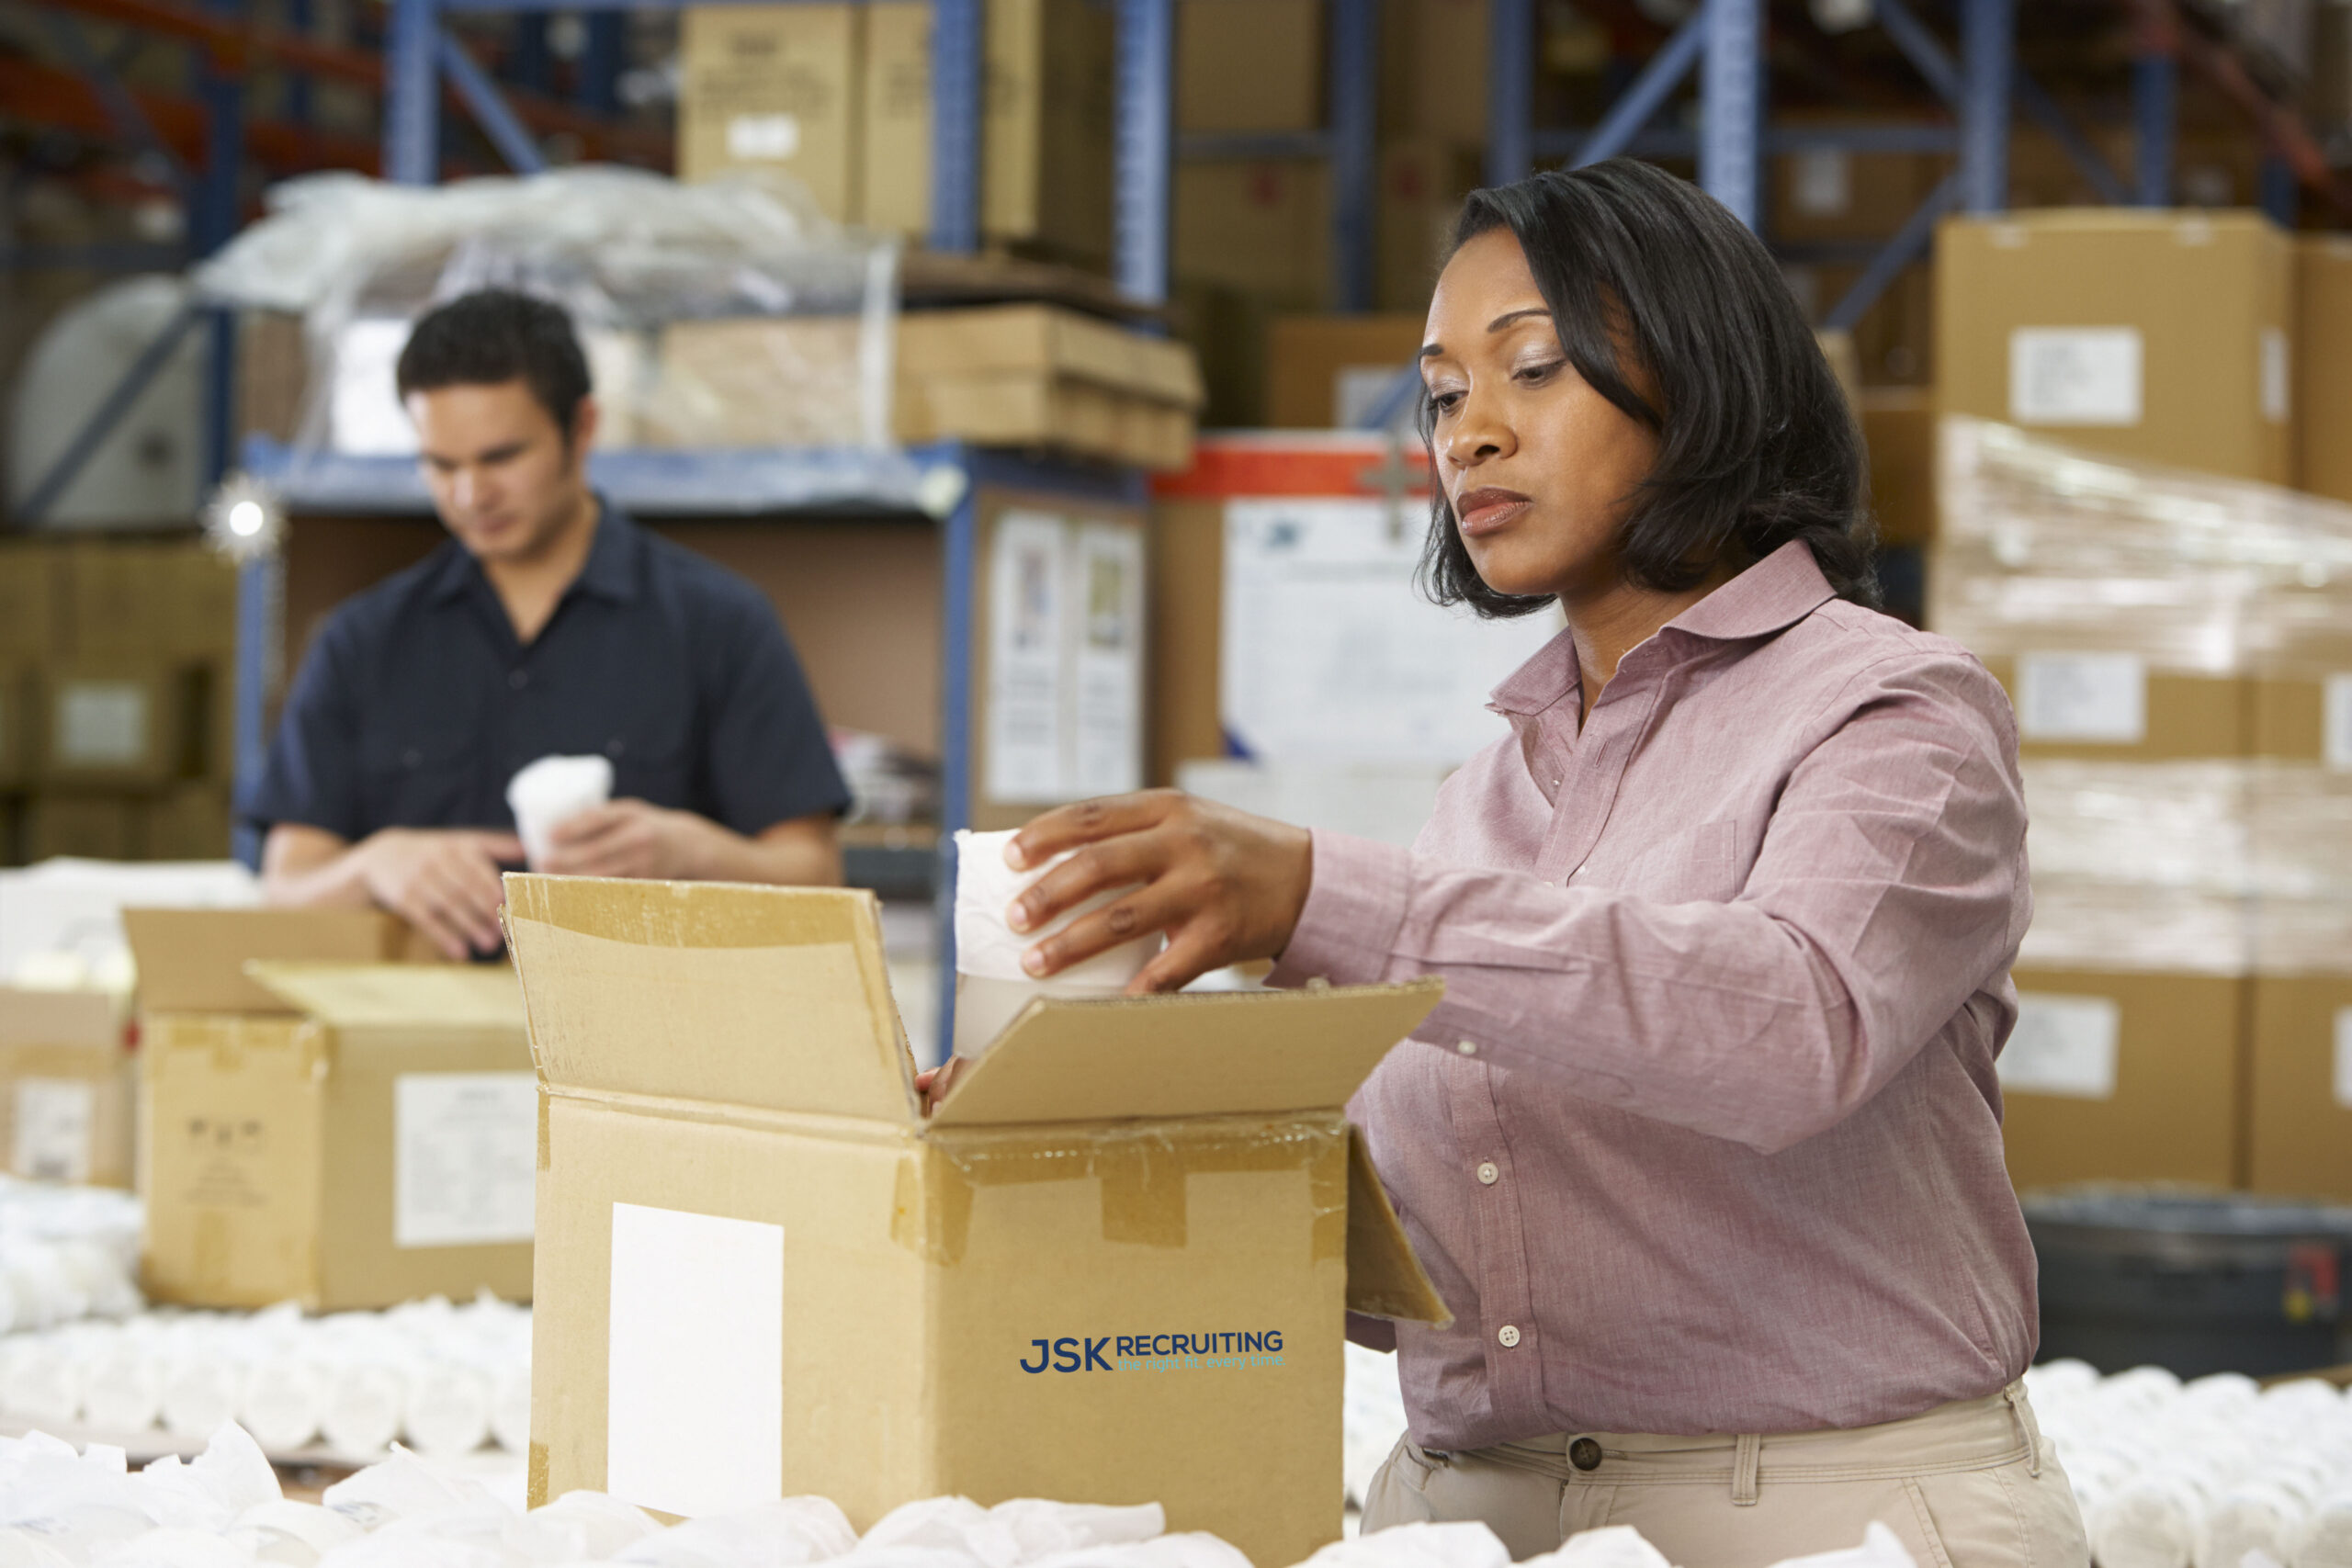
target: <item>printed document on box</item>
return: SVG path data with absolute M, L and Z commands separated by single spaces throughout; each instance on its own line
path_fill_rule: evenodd
M 2017 1023 L 1997 1061 L 1997 1075 L 2005 1090 L 2096 1100 L 2111 1099 L 2116 1091 L 2120 1040 L 2120 1005 L 2109 998 L 2020 992 Z
M 2352 1110 L 2352 1007 L 2336 1010 L 2334 1021 L 2333 1088 L 2335 1102 L 2342 1108 Z
M 399 1248 L 528 1242 L 534 1235 L 537 1142 L 537 1082 L 531 1072 L 400 1073 L 394 1078 L 394 1243 Z
M 2335 673 L 2327 676 L 2323 688 L 2324 757 L 2326 768 L 2334 772 L 2352 772 L 2352 673 Z
M 2013 329 L 2009 342 L 2009 417 L 2018 424 L 2127 427 L 2138 424 L 2143 417 L 2143 339 L 2138 329 L 2127 326 L 2037 327 Z
M 83 1184 L 91 1177 L 96 1101 L 95 1085 L 76 1080 L 28 1077 L 19 1079 L 15 1087 L 13 1138 L 9 1168 L 16 1175 L 35 1179 Z
M 2098 652 L 2095 653 L 2025 653 L 2018 659 L 2017 710 L 2020 738 L 2032 740 L 2136 744 L 2146 739 L 2145 663 L 2131 653 Z
M 1060 517 L 1010 510 L 996 520 L 987 573 L 989 634 L 984 793 L 989 799 L 1009 803 L 1050 803 L 1064 798 L 1062 761 L 1065 745 L 1064 653 L 1067 588 L 1063 554 L 1066 525 Z
M 1075 530 L 1069 595 L 1075 611 L 1073 759 L 1070 795 L 1080 798 L 1131 792 L 1142 785 L 1144 540 L 1137 528 L 1104 524 L 1080 524 Z
M 1411 497 L 1399 516 L 1385 499 L 1287 498 L 1230 501 L 1226 510 L 1220 709 L 1227 733 L 1247 756 L 1259 761 L 1422 762 L 1456 766 L 1509 728 L 1486 707 L 1490 691 L 1559 632 L 1560 621 L 1549 611 L 1515 620 L 1481 621 L 1465 607 L 1441 608 L 1423 597 L 1413 581 L 1428 519 L 1425 502 Z

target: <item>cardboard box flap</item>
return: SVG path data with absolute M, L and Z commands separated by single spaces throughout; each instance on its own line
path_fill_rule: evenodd
M 248 978 L 244 965 L 254 959 L 360 964 L 387 962 L 426 963 L 440 958 L 406 923 L 382 911 L 356 908 L 125 908 L 121 919 L 138 968 L 139 1003 L 145 1012 L 288 1012 L 288 1001 Z
M 1452 1314 L 1411 1247 L 1371 1158 L 1363 1132 L 1351 1124 L 1349 1129 L 1349 1198 L 1347 1247 L 1347 1305 L 1351 1311 L 1374 1317 L 1426 1323 L 1442 1328 L 1453 1324 Z
M 1392 1047 L 1417 1028 L 1443 995 L 1443 982 L 1430 977 L 1403 985 L 1308 989 L 1278 993 L 1200 993 L 1077 1001 L 1046 998 L 1032 1003 L 999 1040 L 973 1063 L 932 1118 L 933 1126 L 955 1126 L 1276 1112 L 1341 1106 Z
M 112 993 L 87 989 L 48 989 L 0 987 L 0 1047 L 30 1046 L 60 1046 L 119 1048 L 125 1043 L 126 1030 L 121 998 Z
M 254 961 L 245 966 L 249 977 L 290 1010 L 308 1014 L 338 1030 L 396 1029 L 438 1029 L 477 1031 L 524 1030 L 523 997 L 514 973 L 504 965 L 336 964 Z
M 506 928 L 528 1015 L 533 1052 L 543 1083 L 558 1088 L 906 1122 L 914 1115 L 912 1069 L 888 985 L 876 898 L 868 891 L 517 875 L 507 876 Z

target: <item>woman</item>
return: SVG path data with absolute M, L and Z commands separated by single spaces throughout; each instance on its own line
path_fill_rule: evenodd
M 2008 971 L 2030 913 L 2013 716 L 1998 685 L 1962 649 L 1876 613 L 1858 437 L 1842 396 L 1769 254 L 1724 210 L 1678 178 L 1622 160 L 1474 195 L 1429 314 L 1422 425 L 1438 483 L 1424 576 L 1439 600 L 1504 616 L 1560 605 L 1568 628 L 1493 694 L 1512 730 L 1453 775 L 1413 852 L 1275 824 L 1162 791 L 1056 810 L 1026 828 L 1008 856 L 1023 866 L 1077 848 L 1010 912 L 1021 931 L 1107 886 L 1139 889 L 1030 951 L 1040 976 L 1144 930 L 1170 936 L 1136 988 L 1166 990 L 1230 961 L 1277 957 L 1276 984 L 1445 978 L 1446 998 L 1416 1038 L 1390 1055 L 1352 1107 L 1454 1325 L 1353 1326 L 1398 1350 L 1411 1427 L 1374 1485 L 1364 1524 L 1480 1517 L 1522 1559 L 1584 1528 L 1633 1523 L 1681 1568 L 1731 1568 L 1851 1545 L 1881 1519 L 1927 1564 L 2083 1564 L 2087 1556 L 2073 1498 L 2017 1382 L 2036 1346 L 2035 1260 L 2003 1166 L 1995 1057 L 2017 1015 Z

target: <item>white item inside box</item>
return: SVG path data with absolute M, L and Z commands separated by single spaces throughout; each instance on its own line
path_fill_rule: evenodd
M 554 832 L 575 816 L 606 804 L 611 798 L 615 775 L 612 761 L 603 755 L 566 756 L 545 756 L 517 771 L 504 792 L 530 866 L 537 870 L 552 852 Z
M 1159 950 L 1162 941 L 1157 932 L 1119 945 L 1042 980 L 1031 977 L 1021 966 L 1021 954 L 1029 947 L 1134 890 L 1130 887 L 1105 890 L 1046 926 L 1028 932 L 1013 932 L 1005 917 L 1012 902 L 1068 856 L 1057 856 L 1044 867 L 1017 872 L 1003 858 L 1015 831 L 980 832 L 956 832 L 956 959 L 957 973 L 954 1031 L 955 1053 L 977 1056 L 1035 999 L 1041 998 L 1097 998 L 1119 996 Z

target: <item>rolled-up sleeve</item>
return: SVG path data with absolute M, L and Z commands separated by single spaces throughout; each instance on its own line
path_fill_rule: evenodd
M 1960 659 L 1908 660 L 1866 668 L 1841 693 L 1824 736 L 1788 777 L 1745 883 L 1729 902 L 1662 902 L 1607 887 L 1564 886 L 1510 871 L 1466 868 L 1340 834 L 1315 834 L 1311 895 L 1275 978 L 1353 983 L 1442 976 L 1447 995 L 1415 1039 L 1547 1076 L 1573 1094 L 1772 1154 L 1836 1124 L 1882 1089 L 2014 954 L 2028 906 L 2020 886 L 2025 809 L 2005 739 L 2005 698 L 1982 669 Z

